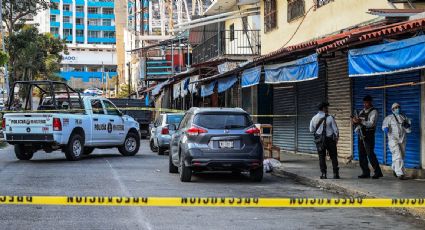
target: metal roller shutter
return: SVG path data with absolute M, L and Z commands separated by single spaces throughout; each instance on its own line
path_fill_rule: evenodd
M 326 100 L 325 78 L 321 77 L 321 78 L 314 80 L 303 82 L 297 83 L 297 124 L 297 151 L 305 153 L 317 153 L 316 147 L 313 141 L 313 135 L 309 132 L 310 119 L 318 112 L 317 105 L 322 101 Z M 324 69 L 322 66 L 319 68 Z
M 280 147 L 282 150 L 291 151 L 295 151 L 295 147 L 296 113 L 296 97 L 295 89 L 294 85 L 285 85 L 284 87 L 278 86 L 274 86 L 273 91 L 273 115 L 283 115 L 287 117 L 282 117 L 278 116 L 273 118 L 273 144 Z
M 348 68 L 347 55 L 342 56 L 338 56 L 335 58 L 327 60 L 327 87 L 328 101 L 330 104 L 329 110 L 330 114 L 334 116 L 338 126 L 340 134 L 340 138 L 338 144 L 338 156 L 349 160 L 352 156 L 352 127 L 350 118 L 352 111 L 351 88 L 351 80 L 348 76 Z
M 420 96 L 421 92 L 421 88 L 418 84 L 417 86 L 408 86 L 386 89 L 386 114 L 392 114 L 391 107 L 394 102 L 398 102 L 401 106 L 402 111 L 412 122 L 412 132 L 407 137 L 407 141 L 405 161 L 405 168 L 419 168 L 420 164 L 420 160 L 421 142 L 420 138 L 421 120 L 421 100 Z M 386 77 L 386 85 L 396 84 L 404 82 L 420 82 L 420 72 L 418 71 L 408 73 L 393 75 Z M 386 149 L 386 164 L 391 166 L 392 160 L 392 156 L 388 146 Z
M 384 164 L 384 134 L 381 128 L 384 115 L 384 90 L 380 89 L 376 90 L 366 90 L 365 87 L 376 86 L 380 86 L 384 85 L 384 77 L 366 77 L 362 78 L 354 78 L 354 82 L 353 103 L 354 107 L 357 111 L 361 111 L 363 108 L 363 97 L 370 94 L 373 98 L 373 102 L 374 106 L 378 111 L 379 115 L 378 119 L 376 132 L 375 137 L 375 153 L 377 157 L 380 164 Z M 358 135 L 354 133 L 353 141 L 354 151 L 354 159 L 358 161 Z

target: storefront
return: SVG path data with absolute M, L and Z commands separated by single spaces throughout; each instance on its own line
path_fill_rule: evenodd
M 374 105 L 379 113 L 376 136 L 375 152 L 380 163 L 387 165 L 392 165 L 391 153 L 387 145 L 387 139 L 381 128 L 383 119 L 388 115 L 392 114 L 391 107 L 394 102 L 398 102 L 401 106 L 402 111 L 407 117 L 411 119 L 412 127 L 412 132 L 408 134 L 406 151 L 405 162 L 407 168 L 421 168 L 421 141 L 423 129 L 421 107 L 422 100 L 421 83 L 421 71 L 425 66 L 425 36 L 419 36 L 417 37 L 370 47 L 360 49 L 350 50 L 349 55 L 349 74 L 353 79 L 353 105 L 354 109 L 358 110 L 362 109 L 362 98 L 366 95 L 371 95 L 374 100 Z M 354 159 L 358 160 L 358 150 L 357 135 L 354 133 Z

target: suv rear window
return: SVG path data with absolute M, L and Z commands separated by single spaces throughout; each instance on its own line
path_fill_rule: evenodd
M 195 124 L 204 128 L 211 129 L 242 129 L 248 127 L 252 125 L 252 122 L 248 115 L 244 114 L 232 114 L 220 113 L 217 113 L 213 114 L 199 114 L 195 116 L 194 120 L 194 124 Z
M 167 119 L 166 123 L 169 124 L 175 124 L 177 126 L 180 122 L 183 116 L 182 114 L 169 114 L 168 116 L 167 114 Z

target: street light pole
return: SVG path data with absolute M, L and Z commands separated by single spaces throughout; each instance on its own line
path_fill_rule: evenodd
M 6 52 L 5 51 L 5 44 L 4 37 L 3 20 L 2 14 L 3 12 L 3 2 L 4 1 L 0 0 L 0 23 L 1 23 L 0 27 L 1 37 L 2 47 L 2 51 Z M 5 68 L 4 73 L 5 82 L 6 86 L 6 93 L 9 94 L 9 84 L 8 73 L 8 69 L 7 62 L 4 67 Z

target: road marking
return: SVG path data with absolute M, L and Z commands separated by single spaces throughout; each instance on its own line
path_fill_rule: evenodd
M 266 198 L 244 197 L 129 197 L 131 196 L 119 197 L 91 196 L 0 196 L 0 205 L 48 205 L 71 206 L 118 206 L 141 207 L 234 207 L 269 208 L 425 208 L 425 198 L 408 198 L 404 199 L 376 198 L 281 198 Z M 128 194 L 128 190 L 124 187 L 124 192 Z M 147 221 L 143 223 L 146 224 L 151 228 Z
M 145 226 L 146 229 L 151 230 L 153 229 L 146 216 L 140 208 L 136 208 L 135 210 L 136 210 L 135 216 L 139 225 L 144 226 Z M 130 197 L 131 195 L 129 191 L 125 185 L 123 184 L 121 179 L 116 170 L 112 167 L 111 163 L 107 160 L 106 160 L 111 170 L 113 177 L 113 179 L 117 181 L 121 190 L 125 195 L 125 196 Z

